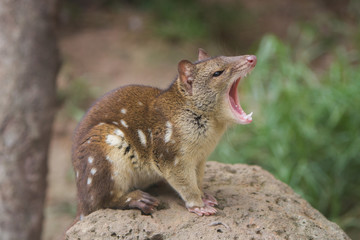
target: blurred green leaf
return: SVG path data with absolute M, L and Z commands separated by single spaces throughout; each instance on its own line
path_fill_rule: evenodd
M 90 87 L 86 79 L 82 78 L 78 78 L 76 79 L 72 79 L 67 86 L 58 90 L 58 97 L 63 104 L 66 112 L 69 116 L 73 118 L 77 121 L 79 121 L 85 113 L 86 109 L 88 108 L 92 101 L 94 101 L 96 95 L 95 90 Z

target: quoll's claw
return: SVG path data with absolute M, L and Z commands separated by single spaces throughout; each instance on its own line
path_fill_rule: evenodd
M 216 199 L 212 195 L 205 193 L 204 192 L 204 197 L 202 198 L 203 202 L 206 206 L 210 206 L 212 207 L 216 205 L 218 205 L 218 203 Z
M 152 213 L 159 204 L 159 201 L 154 197 L 147 193 L 140 191 L 139 191 L 141 194 L 139 198 L 135 199 L 129 199 L 129 201 L 128 206 L 131 208 L 137 208 L 141 210 L 144 214 L 148 214 Z
M 188 208 L 188 211 L 196 214 L 199 216 L 201 216 L 206 215 L 204 216 L 214 215 L 217 211 L 216 209 L 210 206 L 206 205 L 203 207 L 194 207 Z
M 152 205 L 156 207 L 159 205 L 159 201 L 156 198 L 145 192 L 144 193 L 143 191 L 142 198 L 137 201 L 139 201 L 143 202 L 147 204 Z

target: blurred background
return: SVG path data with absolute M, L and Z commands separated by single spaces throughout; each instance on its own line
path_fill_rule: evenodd
M 108 91 L 122 85 L 134 83 L 150 85 L 164 88 L 173 80 L 177 72 L 177 63 L 183 59 L 196 61 L 198 47 L 206 49 L 210 55 L 233 55 L 256 54 L 259 62 L 252 74 L 242 82 L 239 89 L 242 106 L 246 112 L 254 112 L 252 124 L 237 126 L 226 133 L 210 159 L 228 163 L 256 164 L 266 169 L 291 187 L 330 220 L 340 225 L 352 239 L 360 239 L 360 67 L 360 0 L 309 0 L 295 1 L 269 0 L 265 1 L 227 0 L 150 0 L 64 0 L 61 6 L 59 17 L 58 38 L 63 61 L 57 83 L 60 104 L 55 122 L 50 152 L 45 228 L 43 234 L 45 240 L 54 239 L 66 229 L 76 216 L 76 192 L 73 171 L 71 165 L 71 137 L 77 123 L 93 101 Z

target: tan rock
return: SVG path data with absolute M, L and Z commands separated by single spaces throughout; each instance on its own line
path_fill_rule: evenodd
M 259 240 L 286 239 L 290 240 L 331 239 L 350 239 L 336 224 L 329 221 L 320 213 L 304 200 L 294 193 L 290 187 L 274 178 L 271 174 L 257 166 L 250 166 L 241 164 L 231 165 L 208 161 L 205 175 L 204 184 L 205 191 L 216 197 L 219 203 L 217 215 L 212 216 L 200 217 L 187 211 L 182 200 L 164 183 L 158 184 L 147 191 L 157 197 L 161 202 L 158 210 L 149 216 L 143 215 L 137 210 L 114 210 L 108 209 L 95 212 L 86 217 L 67 231 L 67 239 L 79 239 L 83 240 L 98 239 L 149 239 L 153 240 L 168 239 L 238 239 Z

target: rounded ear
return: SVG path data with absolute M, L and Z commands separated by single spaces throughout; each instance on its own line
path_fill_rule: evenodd
M 190 61 L 186 60 L 183 60 L 179 62 L 178 67 L 179 76 L 181 84 L 185 87 L 186 91 L 191 95 L 192 95 L 192 86 L 194 78 L 195 67 Z
M 204 49 L 200 48 L 199 47 L 198 60 L 199 61 L 200 61 L 210 58 L 210 57 Z

